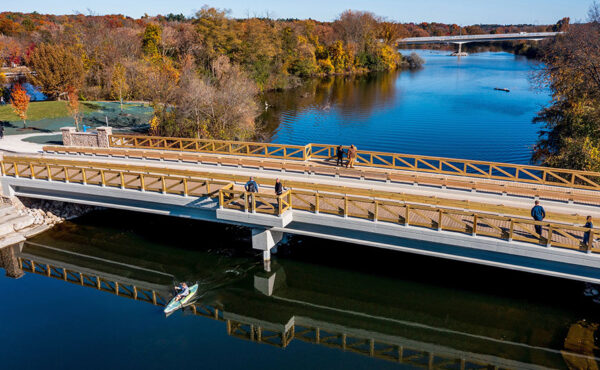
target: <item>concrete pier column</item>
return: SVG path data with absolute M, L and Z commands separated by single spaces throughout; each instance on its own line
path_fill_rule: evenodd
M 9 246 L 0 249 L 0 267 L 4 268 L 6 272 L 6 276 L 17 279 L 21 277 L 25 274 L 20 267 L 15 252 L 19 247 L 18 243 L 17 245 Z
M 283 234 L 282 232 L 273 231 L 268 229 L 252 229 L 252 245 L 253 249 L 262 250 L 263 252 L 263 261 L 270 261 L 271 255 L 271 249 L 278 243 L 282 240 Z

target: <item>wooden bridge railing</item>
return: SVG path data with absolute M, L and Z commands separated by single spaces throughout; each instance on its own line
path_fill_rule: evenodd
M 549 185 L 572 188 L 600 190 L 600 172 L 582 171 L 535 166 L 493 162 L 439 157 L 359 150 L 356 165 L 431 173 L 510 181 Z M 306 160 L 315 159 L 335 159 L 336 145 L 310 143 L 304 146 L 249 142 L 224 141 L 200 139 L 189 139 L 126 135 L 110 135 L 109 140 L 111 147 L 145 149 L 155 149 L 189 151 L 282 159 Z
M 194 196 L 203 196 L 208 193 L 210 197 L 216 198 L 220 187 L 229 186 L 233 190 L 233 183 L 246 183 L 248 176 L 225 173 L 171 168 L 163 166 L 136 165 L 119 163 L 17 155 L 4 155 L 0 163 L 3 173 L 8 176 L 18 176 L 39 179 L 91 184 L 140 190 L 151 191 Z M 386 191 L 300 181 L 284 180 L 283 185 L 297 192 L 304 189 L 326 193 L 344 194 L 349 196 L 366 197 L 449 208 L 469 209 L 475 211 L 504 214 L 519 217 L 529 217 L 529 209 L 501 204 L 486 203 L 467 200 L 447 199 L 435 196 L 418 195 Z M 549 213 L 548 219 L 558 222 L 570 224 L 585 223 L 585 215 Z M 274 178 L 254 177 L 261 187 L 274 185 Z M 207 181 L 208 185 L 197 187 Z M 52 170 L 48 177 L 48 169 Z M 123 175 L 123 184 L 120 183 Z M 69 174 L 68 179 L 65 173 Z
M 449 231 L 476 236 L 485 236 L 510 241 L 512 240 L 590 252 L 600 252 L 594 237 L 599 235 L 600 229 L 594 229 L 557 223 L 534 221 L 529 219 L 501 216 L 487 213 L 466 211 L 364 197 L 357 197 L 339 194 L 321 193 L 317 191 L 299 190 L 291 189 L 282 196 L 288 197 L 294 209 L 306 211 L 317 214 L 321 213 L 369 220 L 377 222 L 387 222 L 407 226 L 416 226 L 441 231 Z M 276 200 L 271 200 L 271 205 L 264 207 L 256 204 L 265 201 L 265 197 L 259 195 L 248 201 L 248 192 L 221 189 L 219 197 L 221 207 L 243 211 L 251 211 L 281 215 L 275 211 Z M 589 232 L 589 243 L 583 246 L 583 237 L 585 232 Z M 535 231 L 535 226 L 541 226 L 543 230 L 541 235 Z
M 218 198 L 220 207 L 276 215 L 280 215 L 292 208 L 317 213 L 325 213 L 342 216 L 421 227 L 437 230 L 451 231 L 474 235 L 482 235 L 507 240 L 516 240 L 552 246 L 599 252 L 593 241 L 595 236 L 600 235 L 598 229 L 591 229 L 554 222 L 539 222 L 517 217 L 498 216 L 488 213 L 475 211 L 471 212 L 431 205 L 409 203 L 413 196 L 354 188 L 355 194 L 348 194 L 348 188 L 315 184 L 299 183 L 303 188 L 294 187 L 280 196 L 255 192 L 251 198 L 246 192 L 234 189 L 234 182 L 190 176 L 194 171 L 182 171 L 170 176 L 167 169 L 162 173 L 153 173 L 161 168 L 120 165 L 124 168 L 102 168 L 101 164 L 54 159 L 13 157 L 5 156 L 0 163 L 3 175 L 8 176 L 101 186 L 187 196 Z M 591 243 L 584 247 L 581 242 L 584 232 L 590 232 Z M 539 235 L 533 229 L 538 224 L 546 230 L 546 235 Z M 420 202 L 432 201 L 432 197 L 419 197 Z M 460 208 L 463 204 L 459 201 L 449 201 L 448 206 L 454 203 Z M 489 212 L 494 212 L 494 206 L 483 208 Z M 105 162 L 105 166 L 118 165 Z M 391 197 L 382 200 L 387 194 Z M 506 211 L 500 207 L 499 212 Z
M 128 135 L 112 135 L 108 137 L 110 147 L 124 148 L 147 149 L 158 149 L 197 152 L 217 153 L 234 155 L 289 159 L 305 160 L 309 157 L 308 146 L 288 145 L 265 143 L 233 141 L 218 140 L 196 139 L 174 138 Z

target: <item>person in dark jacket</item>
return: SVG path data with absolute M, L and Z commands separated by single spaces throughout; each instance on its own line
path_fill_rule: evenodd
M 275 184 L 275 192 L 278 196 L 282 194 L 283 192 L 283 187 L 281 182 L 279 178 L 277 178 Z
M 583 239 L 583 244 L 587 247 L 589 243 L 591 246 L 590 239 L 590 231 L 586 231 L 584 234 Z M 592 217 L 593 216 L 587 216 L 586 221 L 586 225 L 585 223 L 584 227 L 589 228 L 593 228 Z
M 531 215 L 534 220 L 538 221 L 542 221 L 545 217 L 546 216 L 545 211 L 543 207 L 539 205 L 539 201 L 537 200 L 535 201 L 535 205 L 531 210 Z M 535 230 L 537 234 L 541 237 L 542 233 L 542 226 L 540 225 L 535 225 Z
M 252 192 L 253 193 L 258 193 L 259 189 L 258 184 L 254 181 L 253 177 L 250 177 L 248 182 L 245 185 L 245 191 L 250 194 L 248 194 L 248 205 L 251 207 L 253 196 Z
M 342 145 L 340 145 L 337 147 L 336 154 L 337 160 L 336 165 L 339 166 L 343 166 L 343 161 L 344 155 L 345 153 Z

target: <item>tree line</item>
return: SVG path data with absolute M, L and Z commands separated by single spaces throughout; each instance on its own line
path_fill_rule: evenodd
M 594 2 L 589 11 L 588 22 L 571 25 L 566 33 L 558 37 L 552 42 L 547 43 L 542 53 L 543 68 L 536 77 L 537 84 L 550 87 L 552 95 L 551 104 L 540 111 L 534 121 L 542 126 L 538 143 L 534 148 L 533 161 L 550 166 L 595 171 L 600 171 L 600 3 Z
M 254 132 L 254 121 L 260 111 L 255 98 L 259 91 L 285 89 L 299 85 L 304 77 L 359 73 L 421 67 L 422 60 L 415 56 L 403 57 L 395 48 L 396 39 L 412 36 L 447 35 L 550 30 L 557 26 L 521 26 L 481 25 L 462 27 L 437 23 L 402 24 L 362 11 L 344 11 L 334 22 L 320 22 L 312 20 L 278 20 L 262 18 L 233 19 L 227 11 L 205 6 L 192 17 L 171 14 L 164 16 L 133 18 L 117 15 L 98 16 L 88 15 L 49 15 L 0 12 L 0 64 L 7 66 L 25 64 L 32 72 L 28 79 L 50 98 L 68 100 L 76 124 L 79 116 L 77 100 L 117 100 L 121 102 L 129 100 L 150 101 L 156 112 L 150 123 L 151 132 L 158 135 L 231 139 L 249 138 Z

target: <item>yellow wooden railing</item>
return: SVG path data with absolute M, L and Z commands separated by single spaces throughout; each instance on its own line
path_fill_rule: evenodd
M 216 188 L 233 183 L 244 183 L 249 179 L 245 175 L 171 168 L 159 165 L 135 165 L 122 163 L 53 158 L 33 156 L 5 154 L 0 164 L 5 174 L 12 176 L 30 177 L 33 172 L 33 178 L 57 180 L 62 181 L 67 173 L 70 182 L 99 184 L 103 173 L 106 181 L 103 186 L 109 186 L 187 195 L 199 196 L 198 191 L 204 188 L 197 188 L 198 184 L 211 179 L 205 190 L 209 190 L 210 197 L 216 197 Z M 351 196 L 366 197 L 443 207 L 466 209 L 491 213 L 505 214 L 520 217 L 528 217 L 530 213 L 528 209 L 511 206 L 465 200 L 448 199 L 434 196 L 427 196 L 335 185 L 329 185 L 310 182 L 283 180 L 283 185 L 296 191 L 306 189 L 323 193 L 336 193 Z M 568 214 L 548 213 L 548 219 L 569 224 L 585 223 L 586 214 Z M 253 177 L 262 186 L 274 186 L 275 180 L 271 178 Z M 48 168 L 52 170 L 48 178 Z M 121 187 L 121 175 L 124 179 Z M 163 178 L 165 186 L 163 190 Z
M 418 172 L 398 171 L 387 169 L 376 169 L 368 167 L 353 169 L 347 169 L 343 167 L 334 167 L 316 162 L 307 162 L 246 157 L 224 156 L 216 156 L 204 153 L 181 152 L 165 150 L 143 150 L 115 148 L 71 147 L 59 146 L 44 146 L 44 152 L 102 156 L 125 157 L 135 159 L 141 159 L 206 163 L 227 166 L 240 166 L 263 169 L 282 170 L 289 172 L 299 172 L 322 175 L 365 179 L 379 181 L 387 180 L 402 183 L 408 183 L 460 189 L 474 190 L 500 194 L 514 195 L 599 205 L 600 199 L 595 192 L 583 191 L 572 189 L 549 187 L 540 184 L 523 186 L 522 183 L 505 181 L 491 181 L 466 177 L 427 174 Z
M 220 207 L 275 215 L 279 216 L 292 208 L 317 213 L 325 213 L 342 216 L 450 231 L 474 235 L 481 235 L 508 240 L 515 240 L 579 250 L 598 251 L 593 241 L 599 230 L 552 222 L 540 222 L 518 217 L 510 217 L 475 211 L 471 212 L 431 205 L 409 203 L 407 195 L 305 183 L 299 183 L 303 188 L 291 188 L 281 195 L 254 193 L 250 196 L 247 192 L 236 190 L 233 182 L 216 180 L 209 177 L 203 178 L 193 171 L 174 170 L 172 175 L 169 169 L 108 163 L 76 161 L 38 157 L 31 158 L 5 155 L 0 164 L 3 176 L 8 176 L 127 189 L 188 196 L 218 198 Z M 591 243 L 587 246 L 582 246 L 583 232 L 589 232 Z M 546 235 L 539 235 L 533 229 L 536 224 L 545 228 Z M 356 195 L 349 194 L 344 190 L 354 190 Z M 433 197 L 422 197 L 421 202 Z M 115 165 L 114 169 L 101 167 Z M 390 195 L 387 200 L 380 197 Z M 493 212 L 495 208 L 485 208 Z
M 145 149 L 149 148 L 169 150 L 216 153 L 237 155 L 263 157 L 285 159 L 291 159 L 306 160 L 308 157 L 307 146 L 287 145 L 265 143 L 233 141 L 177 138 L 159 137 L 128 135 L 112 135 L 108 137 L 110 147 Z
M 575 188 L 600 190 L 600 173 L 596 172 L 564 169 L 483 161 L 371 151 L 363 151 L 359 150 L 356 165 L 431 173 L 521 182 Z M 111 146 L 120 148 L 155 149 L 189 151 L 282 159 L 306 160 L 315 159 L 334 159 L 336 149 L 335 145 L 310 143 L 304 146 L 266 143 L 174 138 L 127 135 L 110 135 L 109 140 Z
M 501 216 L 479 212 L 471 212 L 395 201 L 364 197 L 356 197 L 339 194 L 321 193 L 317 191 L 298 190 L 290 189 L 290 201 L 294 204 L 293 208 L 318 214 L 322 213 L 346 217 L 358 218 L 375 221 L 388 222 L 408 226 L 415 226 L 442 231 L 451 231 L 465 234 L 491 237 L 510 241 L 514 240 L 557 247 L 598 252 L 598 248 L 594 243 L 594 237 L 600 230 L 556 223 L 536 221 L 522 218 Z M 234 206 L 228 201 L 220 202 L 221 207 L 243 210 L 248 210 L 238 204 Z M 590 232 L 589 243 L 585 247 L 582 243 L 584 232 Z M 536 233 L 535 228 L 536 224 L 543 227 L 542 235 Z M 229 193 L 226 189 L 222 193 Z M 224 197 L 220 200 L 231 198 Z

